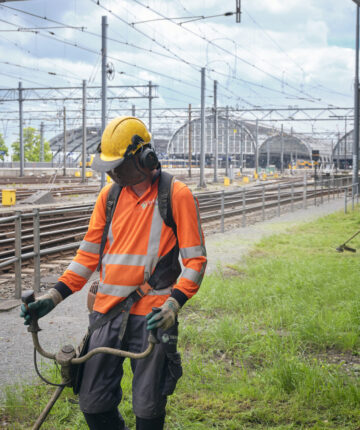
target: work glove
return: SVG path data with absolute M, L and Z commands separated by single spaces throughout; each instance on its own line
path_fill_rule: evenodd
M 40 318 L 44 316 L 50 312 L 56 305 L 62 301 L 62 297 L 60 293 L 56 289 L 52 288 L 43 296 L 40 299 L 28 304 L 28 310 L 25 305 L 26 304 L 22 304 L 21 307 L 20 317 L 24 317 L 24 325 L 30 325 L 32 317 Z
M 169 297 L 163 305 L 159 308 L 154 310 L 146 315 L 147 323 L 147 330 L 151 330 L 157 328 L 161 328 L 162 330 L 166 330 L 173 326 L 175 322 L 180 306 L 176 299 Z

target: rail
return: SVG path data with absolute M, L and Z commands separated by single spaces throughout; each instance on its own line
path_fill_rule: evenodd
M 359 202 L 358 184 L 353 185 L 351 176 L 338 178 L 332 177 L 309 181 L 305 175 L 302 181 L 295 180 L 287 183 L 270 184 L 266 185 L 262 184 L 238 190 L 211 192 L 204 192 L 196 194 L 200 208 L 200 216 L 203 223 L 219 222 L 220 232 L 225 232 L 225 220 L 240 216 L 242 226 L 246 228 L 249 214 L 259 214 L 262 221 L 266 219 L 266 215 L 272 210 L 271 216 L 280 216 L 282 207 L 287 206 L 294 212 L 296 206 L 305 209 L 312 203 L 316 205 L 321 204 L 327 199 L 344 196 L 344 211 L 347 212 L 350 200 L 354 210 L 355 202 Z M 40 258 L 52 254 L 77 248 L 80 243 L 79 241 L 42 249 L 40 241 L 40 216 L 50 217 L 55 215 L 78 212 L 91 211 L 94 205 L 87 204 L 75 207 L 41 211 L 37 208 L 29 213 L 15 212 L 15 215 L 7 217 L 0 217 L 0 225 L 5 223 L 14 222 L 15 231 L 14 244 L 14 256 L 0 260 L 0 269 L 14 264 L 15 272 L 15 298 L 20 299 L 22 291 L 22 282 L 21 277 L 23 260 L 34 259 L 34 288 L 36 292 L 40 292 Z M 33 220 L 33 251 L 24 253 L 22 247 L 21 225 L 23 220 L 29 218 Z

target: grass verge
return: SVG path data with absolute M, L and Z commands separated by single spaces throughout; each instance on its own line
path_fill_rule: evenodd
M 168 404 L 167 429 L 348 429 L 360 429 L 360 384 L 358 376 L 360 369 L 359 342 L 360 311 L 359 290 L 360 267 L 357 254 L 336 252 L 335 248 L 360 228 L 360 218 L 358 211 L 347 214 L 338 213 L 292 229 L 287 233 L 266 238 L 255 246 L 243 264 L 232 266 L 234 275 L 213 275 L 206 277 L 199 292 L 183 309 L 180 318 L 181 326 L 180 347 L 183 356 L 184 374 Z M 10 387 L 0 408 L 0 428 L 27 429 L 45 405 L 53 389 L 40 385 L 31 385 L 22 388 Z M 66 389 L 44 425 L 44 429 L 87 429 L 77 405 L 71 403 L 72 393 Z M 127 364 L 123 386 L 125 397 L 120 408 L 130 428 L 135 428 L 131 408 L 131 371 Z M 350 246 L 360 246 L 360 241 L 357 237 Z

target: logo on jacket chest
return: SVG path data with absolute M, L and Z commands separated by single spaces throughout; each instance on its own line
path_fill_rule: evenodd
M 155 199 L 153 200 L 148 200 L 141 203 L 140 205 L 142 209 L 145 209 L 155 204 Z

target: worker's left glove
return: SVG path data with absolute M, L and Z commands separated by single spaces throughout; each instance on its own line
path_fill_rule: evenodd
M 176 299 L 169 297 L 163 305 L 159 309 L 159 311 L 153 311 L 146 315 L 147 323 L 147 330 L 151 330 L 157 328 L 161 328 L 162 330 L 166 330 L 173 326 L 175 322 L 180 306 Z
M 34 302 L 29 303 L 27 310 L 24 304 L 21 305 L 21 309 L 20 316 L 24 318 L 24 325 L 30 325 L 33 316 L 37 318 L 41 318 L 50 312 L 56 305 L 62 301 L 62 297 L 60 293 L 55 289 L 53 288 L 48 291 L 48 293 L 43 296 L 39 299 Z

